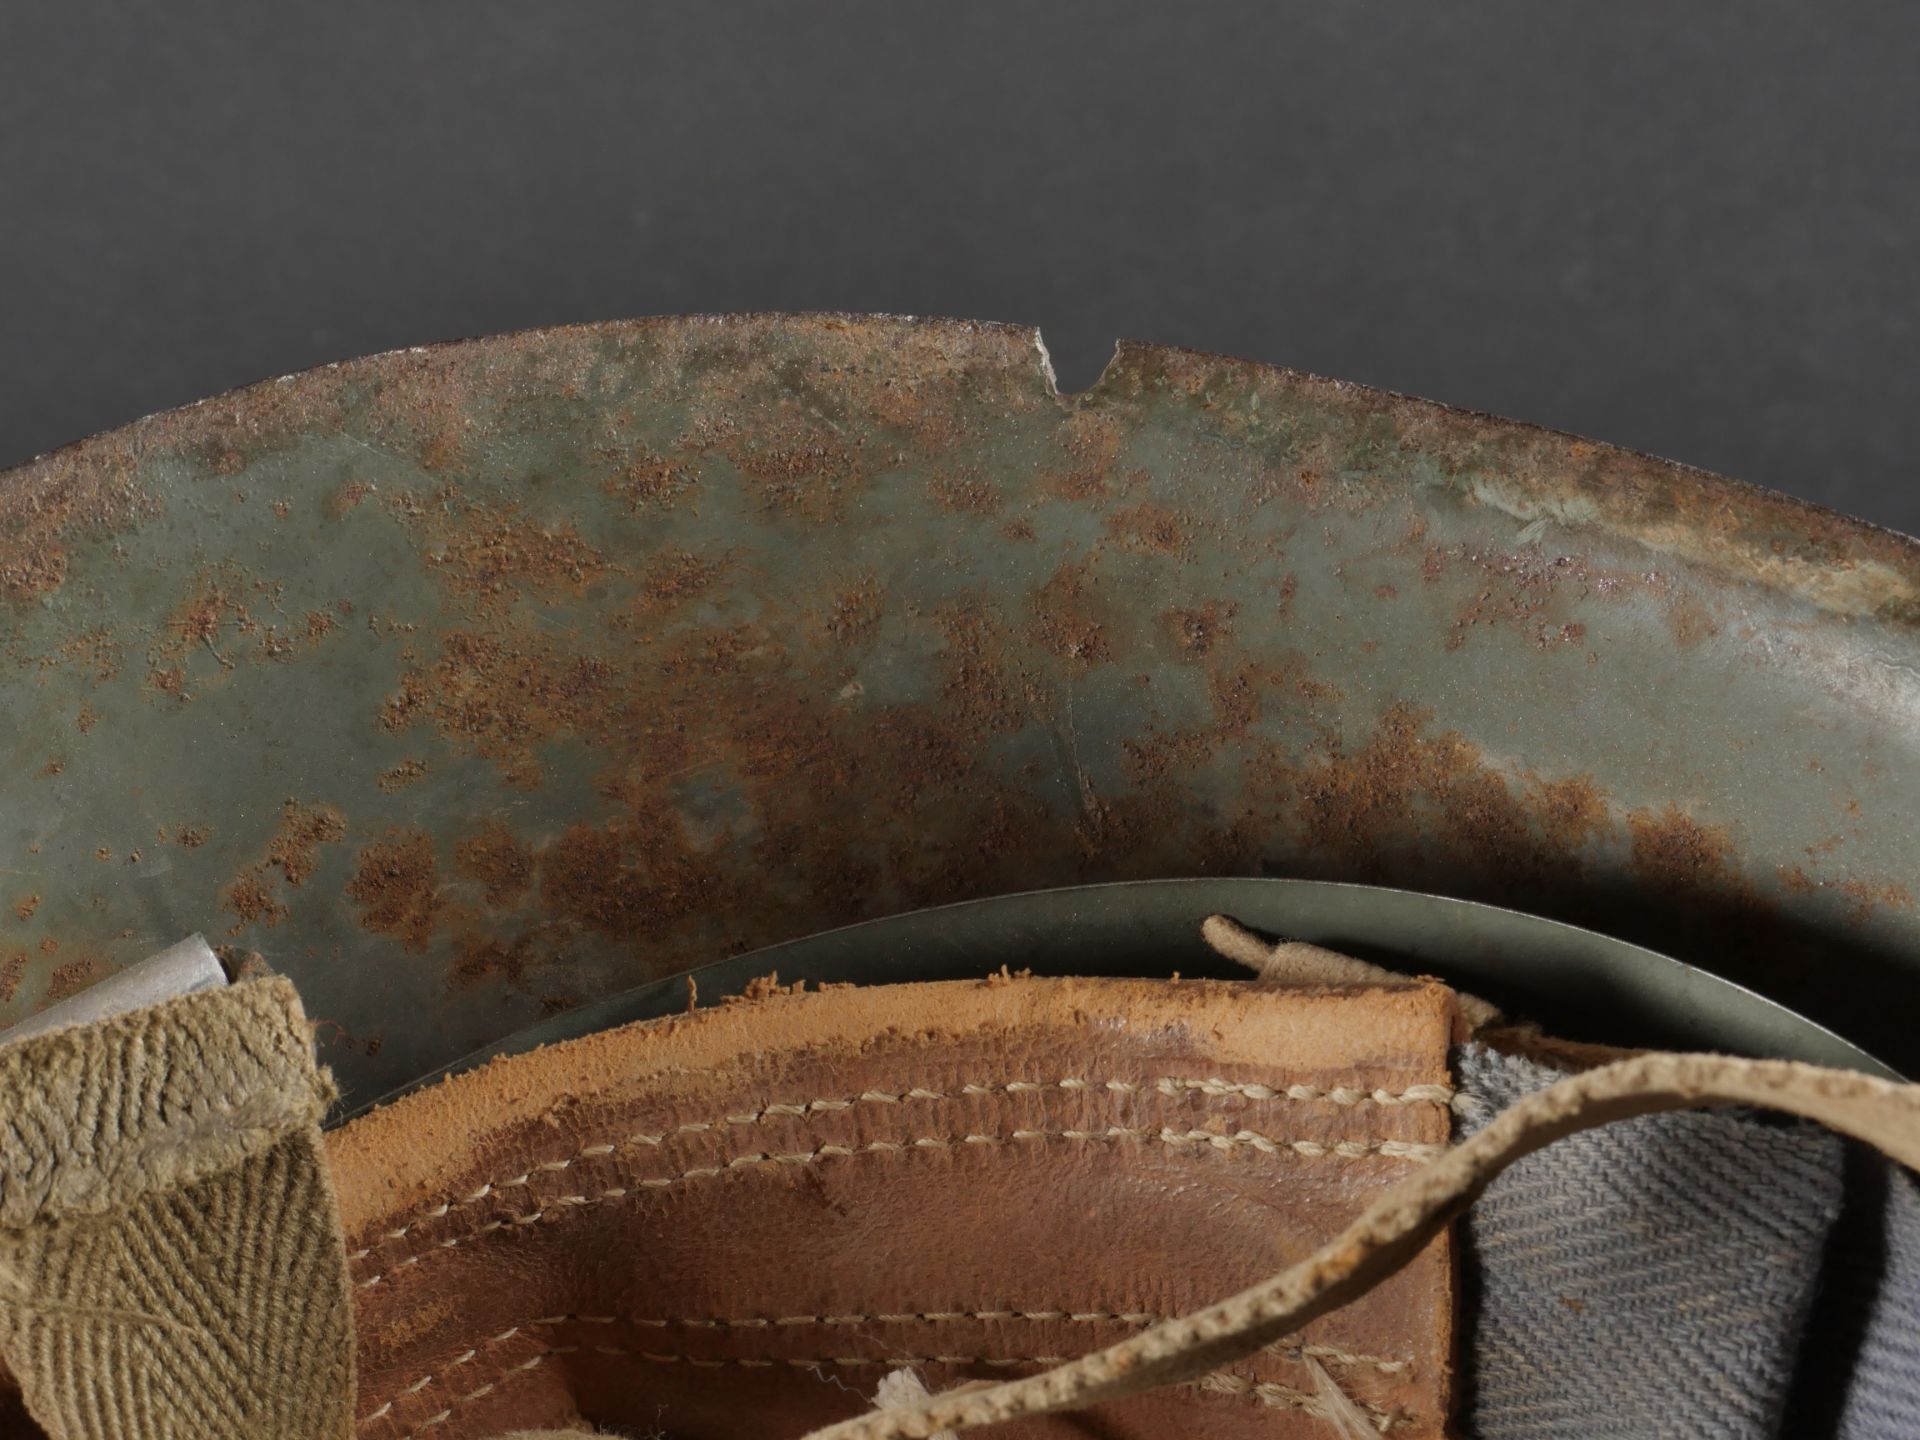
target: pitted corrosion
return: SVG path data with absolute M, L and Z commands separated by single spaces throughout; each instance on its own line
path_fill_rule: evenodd
M 665 320 L 551 331 L 370 358 L 236 392 L 64 450 L 0 478 L 0 651 L 8 668 L 0 1024 L 192 930 L 263 952 L 302 983 L 331 1064 L 366 1094 L 557 1009 L 737 951 L 857 919 L 1008 890 L 1145 875 L 1280 874 L 1369 880 L 1506 903 L 1626 935 L 1748 982 L 1911 1064 L 1920 1054 L 1885 997 L 1920 992 L 1913 897 L 1920 572 L 1912 542 L 1774 495 L 1585 441 L 1253 364 L 1129 345 L 1085 395 L 1058 397 L 1033 333 L 1006 326 L 824 316 Z

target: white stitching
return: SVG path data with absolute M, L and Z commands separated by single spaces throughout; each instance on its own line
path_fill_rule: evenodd
M 604 1143 L 588 1146 L 566 1160 L 544 1162 L 534 1169 L 549 1172 L 565 1170 L 578 1160 L 613 1155 L 620 1144 L 658 1147 L 674 1136 L 709 1132 L 729 1126 L 752 1126 L 771 1118 L 803 1117 L 811 1113 L 843 1111 L 858 1103 L 889 1104 L 1005 1094 L 1102 1089 L 1123 1094 L 1151 1092 L 1172 1097 L 1191 1092 L 1216 1097 L 1235 1095 L 1254 1101 L 1328 1102 L 1340 1106 L 1451 1105 L 1455 1094 L 1449 1086 L 1435 1084 L 1414 1085 L 1400 1091 L 1338 1087 L 1328 1089 L 1298 1084 L 1279 1089 L 1260 1084 L 1231 1082 L 1217 1078 L 1161 1077 L 1146 1083 L 1117 1080 L 1099 1082 L 1070 1077 L 1050 1084 L 1015 1080 L 996 1085 L 967 1082 L 954 1091 L 944 1092 L 915 1087 L 896 1094 L 870 1090 L 852 1099 L 818 1099 L 801 1102 L 776 1102 L 756 1111 L 727 1116 L 718 1122 L 690 1122 L 658 1134 L 637 1133 L 615 1144 Z M 452 1208 L 478 1203 L 498 1191 L 528 1185 L 534 1171 L 486 1183 L 458 1201 L 444 1202 L 419 1214 L 395 1230 L 385 1232 L 376 1243 L 403 1239 L 421 1223 L 446 1216 Z M 347 1258 L 354 1263 L 370 1257 L 372 1246 L 355 1251 Z
M 966 1321 L 1000 1322 L 1013 1320 L 1039 1322 L 1122 1323 L 1137 1326 L 1156 1324 L 1161 1317 L 1139 1312 L 979 1310 L 826 1315 L 711 1320 L 589 1315 L 561 1315 L 536 1318 L 511 1327 L 483 1342 L 487 1346 L 502 1344 L 530 1327 L 554 1327 L 571 1324 L 624 1325 L 650 1329 L 758 1330 L 776 1327 L 836 1326 Z M 1351 1352 L 1324 1345 L 1273 1346 L 1274 1353 L 1290 1361 L 1309 1356 L 1342 1367 L 1371 1369 L 1386 1374 L 1398 1374 L 1410 1369 L 1410 1361 Z M 807 1359 L 742 1357 L 722 1360 L 688 1360 L 693 1365 L 737 1364 L 749 1368 L 768 1368 L 780 1365 L 880 1363 Z M 596 1346 L 592 1353 L 639 1353 L 648 1359 L 671 1360 L 679 1357 Z M 473 1360 L 479 1352 L 474 1347 L 450 1362 L 441 1376 Z M 400 1397 L 421 1391 L 437 1377 L 430 1373 L 399 1392 Z M 368 1424 L 390 1413 L 395 1401 L 389 1400 L 357 1423 Z
M 1307 1158 L 1361 1159 L 1372 1154 L 1424 1164 L 1445 1151 L 1444 1146 L 1393 1140 L 1341 1141 L 1330 1144 L 1317 1141 L 1278 1139 L 1243 1130 L 1229 1135 L 1206 1131 L 1141 1130 L 1114 1126 L 1104 1130 L 1014 1131 L 1004 1136 L 973 1134 L 957 1137 L 924 1136 L 902 1141 L 876 1141 L 855 1147 L 824 1145 L 811 1152 L 783 1153 L 758 1152 L 735 1157 L 719 1165 L 694 1167 L 673 1176 L 646 1178 L 595 1193 L 555 1197 L 530 1213 L 496 1219 L 469 1233 L 440 1240 L 433 1247 L 393 1263 L 387 1270 L 356 1283 L 356 1289 L 368 1289 L 437 1250 L 452 1249 L 509 1226 L 526 1227 L 542 1221 L 551 1210 L 582 1207 L 626 1197 L 636 1189 L 666 1189 L 687 1181 L 715 1177 L 733 1170 L 766 1164 L 809 1165 L 825 1158 L 849 1158 L 859 1154 L 896 1153 L 909 1149 L 946 1150 L 958 1145 L 988 1147 L 1062 1139 L 1076 1142 L 1157 1141 L 1178 1147 L 1197 1146 L 1224 1151 L 1247 1148 L 1266 1154 L 1295 1153 Z
M 845 1368 L 873 1368 L 982 1365 L 1001 1369 L 1029 1365 L 1052 1367 L 1067 1363 L 1070 1357 L 985 1357 L 948 1355 L 873 1357 L 700 1358 L 598 1345 L 588 1353 L 635 1358 L 653 1363 L 684 1363 L 696 1368 L 771 1368 L 782 1365 L 797 1369 L 812 1369 L 824 1365 Z M 1316 1398 L 1292 1387 L 1225 1372 L 1215 1372 L 1197 1382 L 1201 1389 L 1226 1396 L 1249 1399 L 1274 1408 L 1307 1408 Z M 457 1409 L 485 1397 L 510 1378 L 532 1370 L 550 1358 L 580 1352 L 582 1346 L 552 1347 L 506 1370 L 494 1380 L 454 1399 L 448 1406 L 405 1433 L 401 1440 L 407 1440 L 450 1419 Z M 1358 1404 L 1381 1429 L 1389 1428 L 1395 1416 L 1372 1405 Z M 392 1402 L 358 1422 L 361 1426 L 388 1414 Z

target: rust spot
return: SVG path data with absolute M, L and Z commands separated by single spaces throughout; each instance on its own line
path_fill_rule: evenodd
M 98 861 L 106 862 L 112 859 L 112 853 L 110 848 L 102 846 L 96 849 L 94 853 L 94 858 Z
M 549 907 L 593 929 L 615 936 L 633 937 L 723 902 L 732 889 L 720 861 L 694 849 L 678 816 L 659 806 L 642 806 L 630 817 L 593 825 L 571 826 L 544 849 L 539 858 L 540 894 Z
M 371 491 L 372 486 L 364 480 L 355 479 L 347 481 L 328 501 L 328 512 L 336 519 L 342 518 L 358 506 Z
M 1000 527 L 1000 535 L 1011 542 L 1028 542 L 1034 540 L 1036 532 L 1030 521 L 1022 517 L 1007 522 Z
M 403 676 L 399 692 L 388 699 L 379 718 L 383 729 L 399 733 L 423 716 L 430 717 L 443 739 L 492 759 L 510 784 L 531 789 L 543 774 L 536 747 L 560 734 L 587 730 L 609 703 L 614 672 L 608 662 L 595 656 L 560 657 L 531 633 L 505 624 L 488 633 L 455 630 L 444 636 L 440 658 L 428 672 L 411 671 Z
M 1157 553 L 1177 553 L 1186 546 L 1185 528 L 1180 518 L 1165 507 L 1150 503 L 1141 504 L 1109 514 L 1106 524 L 1106 533 L 1123 547 Z
M 277 519 L 285 520 L 290 513 L 291 507 L 290 502 L 285 498 L 274 500 L 271 508 Z
M 538 524 L 513 505 L 473 505 L 450 519 L 436 520 L 434 529 L 441 543 L 428 549 L 428 558 L 452 592 L 485 601 L 516 596 L 521 592 L 578 594 L 607 571 L 607 562 L 597 549 L 585 541 L 571 523 L 550 527 Z
M 935 506 L 949 513 L 991 514 L 999 508 L 1002 502 L 998 486 L 977 470 L 967 469 L 954 473 L 944 473 L 936 476 L 929 486 Z
M 1776 869 L 1777 877 L 1782 887 L 1791 893 L 1804 894 L 1817 890 L 1820 883 L 1809 876 L 1801 866 L 1781 864 Z
M 1856 878 L 1840 882 L 1837 888 L 1849 900 L 1851 907 L 1850 918 L 1855 924 L 1868 920 L 1878 908 L 1911 909 L 1913 902 L 1913 896 L 1906 886 L 1889 881 L 1869 882 Z
M 1546 781 L 1531 775 L 1510 775 L 1488 764 L 1479 748 L 1456 732 L 1426 733 L 1432 712 L 1401 702 L 1388 709 L 1367 744 L 1351 752 L 1337 737 L 1324 742 L 1324 756 L 1296 765 L 1276 755 L 1267 767 L 1278 787 L 1290 787 L 1308 853 L 1332 858 L 1366 875 L 1401 874 L 1410 857 L 1432 851 L 1470 853 L 1476 868 L 1503 876 L 1512 889 L 1572 878 L 1578 871 L 1577 850 L 1603 824 L 1607 805 L 1588 776 Z
M 1589 773 L 1550 780 L 1530 776 L 1527 787 L 1535 816 L 1548 836 L 1558 845 L 1569 850 L 1578 849 L 1609 826 L 1609 812 L 1606 800 L 1594 778 Z
M 424 952 L 432 940 L 442 909 L 437 865 L 432 838 L 418 829 L 396 829 L 360 850 L 356 874 L 346 887 L 346 894 L 361 906 L 359 923 L 366 929 L 396 937 L 409 952 Z
M 378 788 L 385 793 L 396 793 L 409 787 L 426 776 L 427 764 L 418 758 L 409 758 L 396 764 L 380 774 L 377 781 Z
M 483 821 L 477 833 L 460 842 L 456 849 L 456 864 L 461 873 L 481 883 L 484 887 L 487 903 L 494 908 L 505 908 L 517 901 L 527 888 L 533 876 L 534 860 L 530 849 L 519 841 L 503 820 L 490 818 Z
M 1068 415 L 1058 430 L 1060 442 L 1067 453 L 1066 465 L 1041 477 L 1044 488 L 1069 501 L 1084 502 L 1104 498 L 1108 489 L 1108 479 L 1118 460 L 1122 442 L 1121 430 L 1110 416 L 1093 409 L 1078 409 Z
M 290 798 L 283 804 L 281 816 L 264 858 L 242 871 L 223 893 L 222 906 L 239 919 L 240 927 L 258 922 L 274 926 L 290 912 L 277 896 L 281 886 L 298 887 L 310 877 L 316 867 L 318 846 L 339 841 L 346 834 L 346 819 L 336 807 L 324 804 L 305 806 Z M 207 835 L 205 827 L 183 828 L 180 843 L 191 846 L 203 843 Z M 188 840 L 189 833 L 199 835 L 198 841 Z
M 205 844 L 211 835 L 210 827 L 200 824 L 190 824 L 180 828 L 175 837 L 175 842 L 186 848 L 197 848 Z
M 1084 671 L 1110 658 L 1110 649 L 1104 633 L 1105 627 L 1094 604 L 1085 565 L 1064 564 L 1032 598 L 1035 637 L 1040 645 Z
M 1645 884 L 1662 889 L 1687 891 L 1709 889 L 1725 893 L 1741 888 L 1734 871 L 1732 838 L 1724 826 L 1703 824 L 1672 804 L 1657 812 L 1651 809 L 1635 810 L 1627 818 L 1631 839 L 1629 863 Z
M 470 932 L 464 932 L 455 939 L 450 979 L 456 986 L 469 987 L 497 980 L 512 988 L 521 988 L 537 958 L 531 937 L 524 934 L 505 944 L 495 939 Z
M 1694 593 L 1683 591 L 1673 596 L 1663 609 L 1665 621 L 1677 644 L 1684 648 L 1689 648 L 1718 633 L 1719 627 L 1702 601 Z
M 826 424 L 784 410 L 750 436 L 732 438 L 721 448 L 758 495 L 763 510 L 803 522 L 826 523 L 837 519 L 846 500 L 863 488 L 869 476 L 861 440 L 847 441 Z
M 90 705 L 83 705 L 76 717 L 75 726 L 83 733 L 89 733 L 98 722 L 99 716 Z
M 670 509 L 697 484 L 697 478 L 688 467 L 643 452 L 628 462 L 604 487 L 609 493 L 624 499 L 632 513 L 639 514 L 650 508 Z
M 317 644 L 336 628 L 337 623 L 334 617 L 321 610 L 312 610 L 307 613 L 306 618 L 307 637 L 310 643 Z
M 336 842 L 344 837 L 346 830 L 345 817 L 334 806 L 322 804 L 305 807 L 290 799 L 283 806 L 282 817 L 276 834 L 269 847 L 267 863 L 279 869 L 289 885 L 300 886 L 312 873 L 316 864 L 316 850 L 320 844 Z
M 996 618 L 980 605 L 943 606 L 936 618 L 945 640 L 939 655 L 943 670 L 942 697 L 956 719 L 985 733 L 1008 733 L 1021 727 L 1031 712 L 1022 682 L 1007 658 L 1005 637 Z
M 642 581 L 634 608 L 643 613 L 656 614 L 669 612 L 705 593 L 725 570 L 725 562 L 701 557 L 685 550 L 673 550 L 660 553 L 650 564 Z
M 37 892 L 27 896 L 15 905 L 14 912 L 17 918 L 23 922 L 31 919 L 41 903 L 41 897 Z
M 65 762 L 59 757 L 51 757 L 38 773 L 40 777 L 47 777 L 56 776 L 64 772 Z
M 1200 609 L 1177 608 L 1164 612 L 1160 618 L 1180 651 L 1189 656 L 1200 657 L 1208 655 L 1221 638 L 1231 633 L 1231 622 L 1237 608 L 1232 602 L 1209 601 Z
M 136 458 L 142 443 L 124 431 L 10 473 L 0 491 L 0 594 L 17 603 L 33 602 L 57 590 L 64 583 L 69 567 L 69 545 L 83 538 L 113 532 L 159 510 L 158 502 L 134 483 Z
M 59 941 L 53 937 L 49 936 L 41 940 L 38 947 L 42 953 L 50 955 L 57 953 L 61 947 Z
M 99 956 L 84 956 L 67 962 L 55 968 L 49 979 L 45 998 L 51 1003 L 68 998 L 85 990 L 102 977 L 107 967 Z
M 0 966 L 0 1004 L 10 1003 L 16 997 L 30 958 L 28 952 L 16 949 Z
M 1374 586 L 1372 593 L 1376 599 L 1383 601 L 1389 601 L 1397 598 L 1398 592 L 1397 587 L 1390 583 L 1383 582 Z
M 832 605 L 826 625 L 828 633 L 837 641 L 844 643 L 864 635 L 878 624 L 883 612 L 883 591 L 876 577 L 868 575 L 838 594 Z

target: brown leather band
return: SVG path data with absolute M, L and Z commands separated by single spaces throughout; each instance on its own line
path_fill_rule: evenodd
M 1449 1137 L 1446 1055 L 1457 1017 L 1443 987 L 1291 994 L 1249 984 L 1012 980 L 780 996 L 595 1036 L 495 1064 L 360 1120 L 331 1138 L 357 1295 L 363 1438 L 452 1440 L 585 1422 L 690 1439 L 797 1433 L 867 1412 L 883 1376 L 910 1367 L 934 1389 L 1031 1373 L 1122 1339 L 1310 1253 L 1405 1175 L 1431 1163 Z M 1118 1402 L 1088 1423 L 1040 1415 L 1013 1426 L 1008 1435 L 1324 1437 L 1317 1376 L 1400 1436 L 1439 1435 L 1447 1411 L 1453 1302 L 1451 1250 L 1442 1236 L 1374 1296 L 1256 1351 L 1204 1384 Z

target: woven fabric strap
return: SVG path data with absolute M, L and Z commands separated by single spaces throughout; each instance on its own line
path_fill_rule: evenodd
M 1385 1194 L 1337 1237 L 1310 1257 L 1237 1295 L 1034 1377 L 937 1394 L 911 1407 L 877 1411 L 815 1432 L 807 1440 L 925 1440 L 943 1430 L 961 1430 L 1032 1414 L 1076 1409 L 1191 1380 L 1252 1353 L 1364 1293 L 1405 1264 L 1506 1167 L 1559 1138 L 1634 1116 L 1726 1103 L 1754 1105 L 1808 1118 L 1874 1146 L 1908 1168 L 1920 1168 L 1920 1088 L 1794 1063 L 1698 1055 L 1648 1055 L 1591 1070 L 1521 1099 L 1468 1139 Z
M 54 1440 L 338 1440 L 352 1434 L 352 1324 L 345 1260 L 318 1123 L 332 1097 L 330 1081 L 315 1065 L 311 1034 L 291 983 L 272 977 L 185 996 L 139 1011 L 27 1038 L 0 1050 L 0 1265 L 0 1353 L 34 1421 Z

